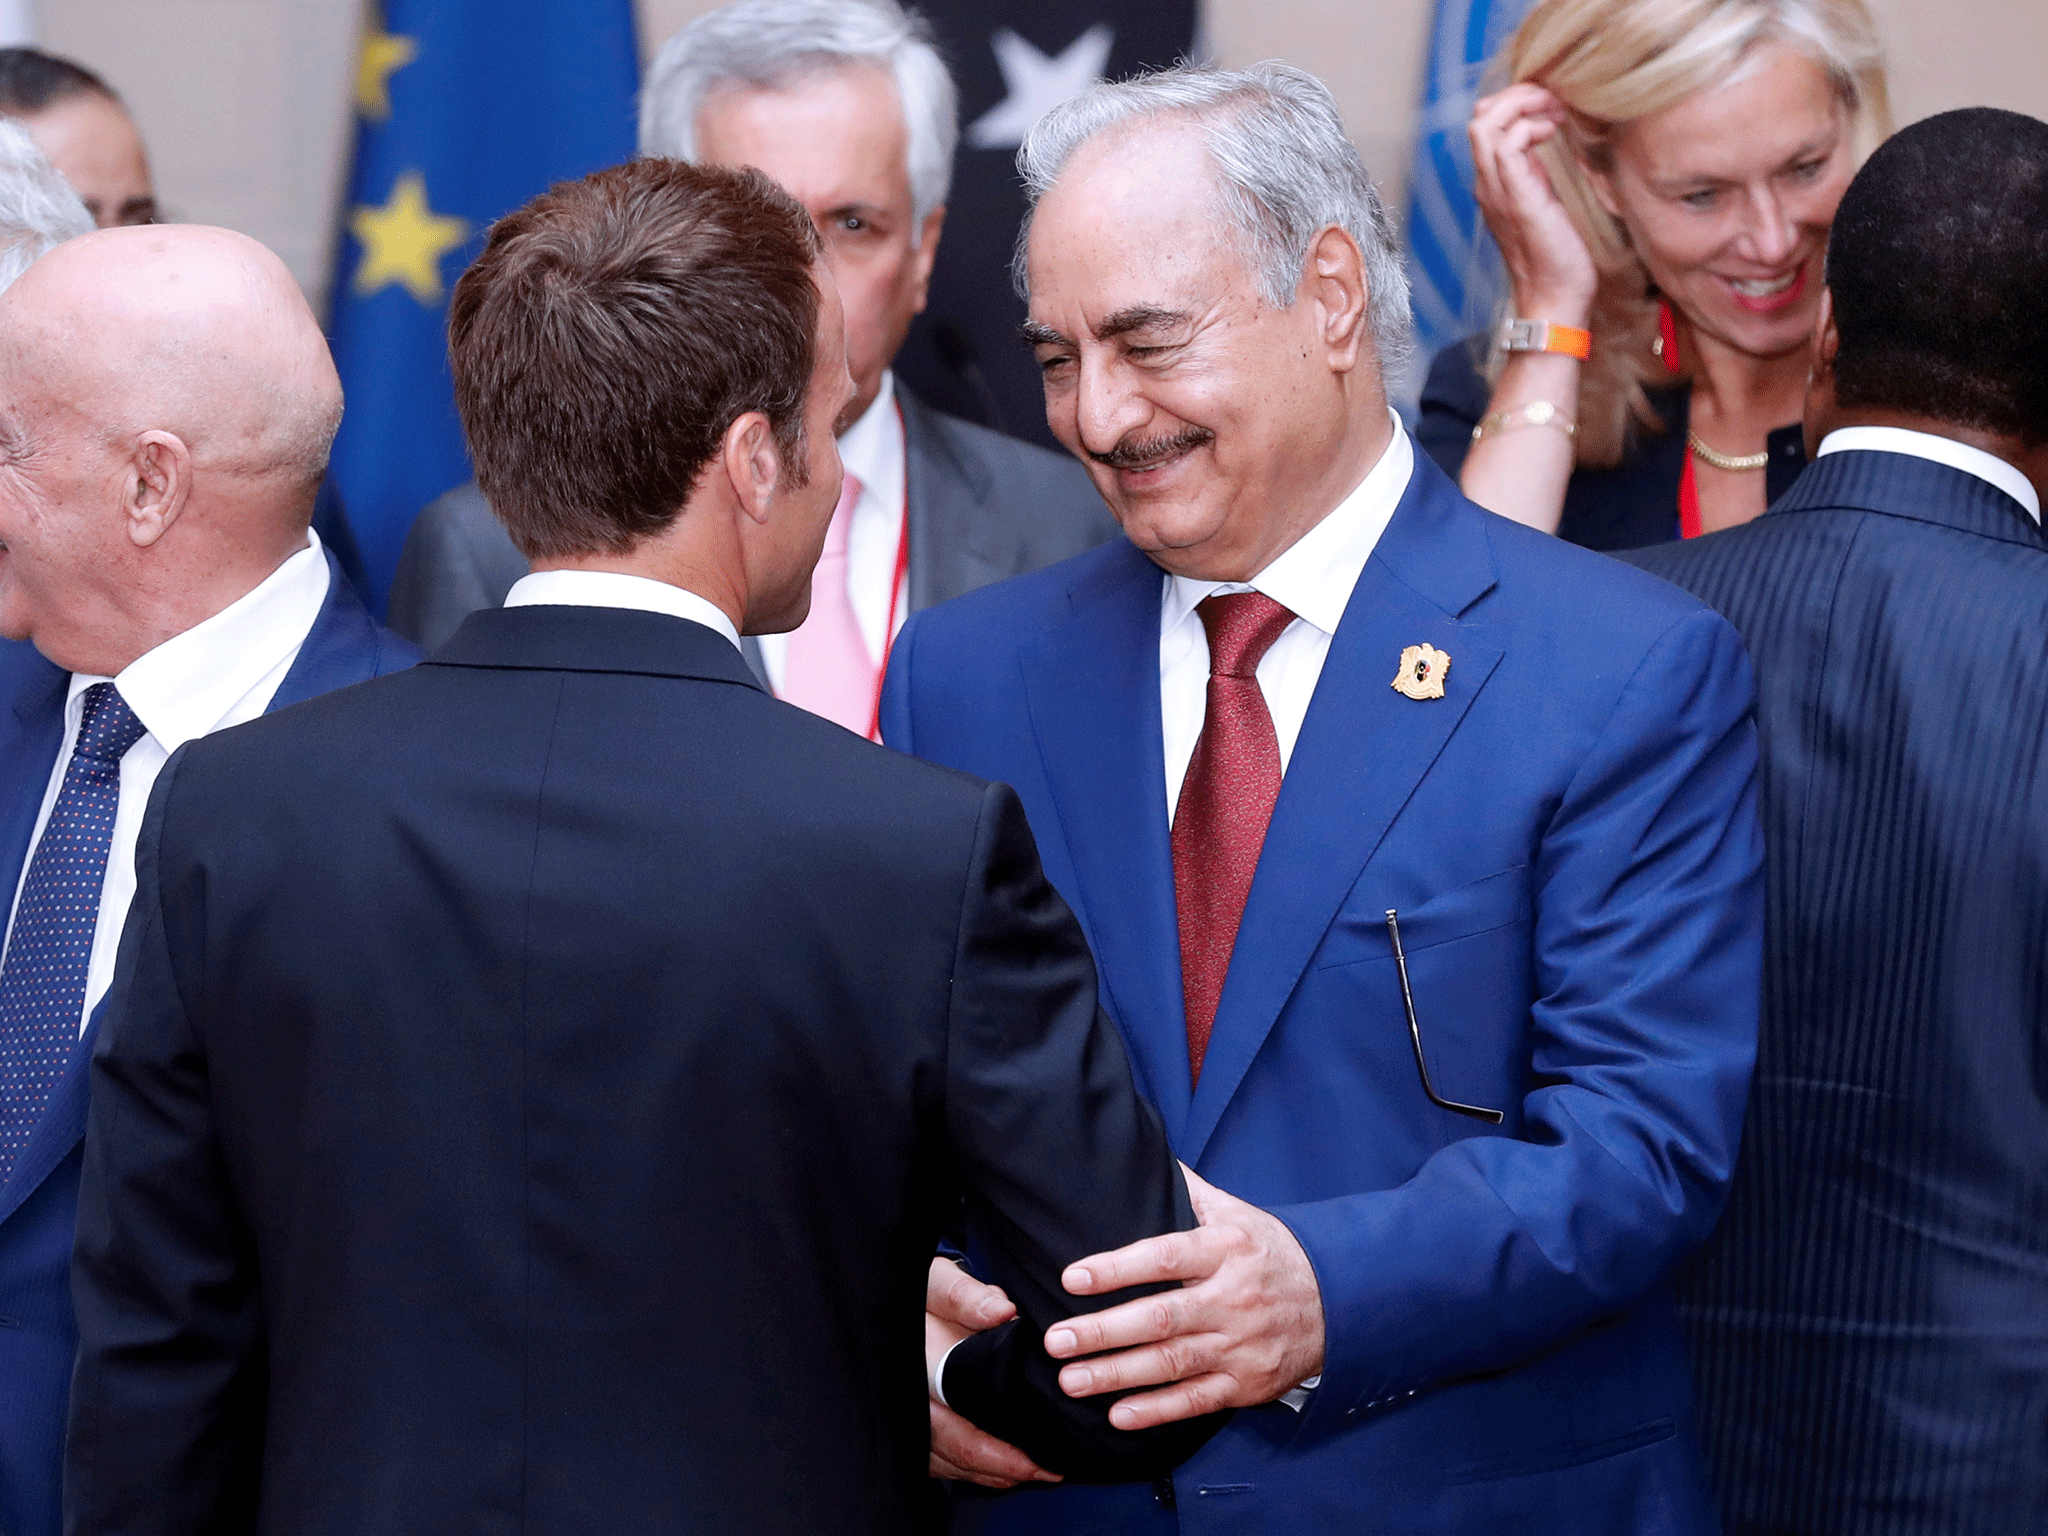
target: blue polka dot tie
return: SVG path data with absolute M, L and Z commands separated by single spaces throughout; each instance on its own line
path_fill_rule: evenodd
M 145 729 L 111 682 L 86 689 L 79 734 L 56 801 L 29 864 L 0 973 L 0 1185 L 4 1185 L 62 1076 L 78 1040 L 103 879 L 119 800 L 120 761 Z

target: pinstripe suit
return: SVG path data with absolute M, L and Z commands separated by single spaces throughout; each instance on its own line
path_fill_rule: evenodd
M 1765 518 L 1732 531 L 1627 557 L 1714 604 L 1743 634 L 1758 672 L 1770 925 L 1760 1054 L 1734 1192 L 1723 1224 L 1682 1289 L 1709 1448 L 1729 1529 L 1736 1532 L 2013 1533 L 2048 1531 L 2048 543 L 2021 504 L 1973 473 L 1896 452 L 1822 456 Z

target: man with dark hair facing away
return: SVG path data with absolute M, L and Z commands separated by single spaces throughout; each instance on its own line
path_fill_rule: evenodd
M 2040 521 L 2048 474 L 2048 124 L 2010 112 L 1972 108 L 1918 122 L 1878 149 L 1846 193 L 1833 227 L 1805 425 L 1811 467 L 1768 515 L 1745 527 L 1629 557 L 1715 605 L 1742 632 L 1757 670 L 1770 915 L 1760 1053 L 1734 1190 L 1725 1220 L 1681 1296 L 1703 1396 L 1703 1426 L 1731 1532 L 1997 1535 L 2048 1528 L 2048 756 L 2048 556 Z
M 500 223 L 453 295 L 450 332 L 457 400 L 490 503 L 534 565 L 499 609 L 474 614 L 410 686 L 371 687 L 196 746 L 166 768 L 139 841 L 138 895 L 96 1068 L 77 1274 L 81 1339 L 66 1484 L 76 1529 L 167 1536 L 389 1532 L 902 1532 L 929 1513 L 927 1392 L 1077 1478 L 1156 1476 L 1203 1443 L 1216 1420 L 1128 1435 L 1058 1389 L 1041 1333 L 1076 1304 L 1060 1292 L 1060 1267 L 1098 1248 L 1193 1226 L 1188 1191 L 1104 1017 L 1082 931 L 1046 881 L 1013 792 L 893 754 L 761 690 L 737 638 L 800 623 L 841 479 L 831 426 L 851 395 L 840 302 L 809 217 L 760 173 L 646 159 L 558 187 Z M 920 1366 L 927 1265 L 947 1232 L 992 1251 L 1022 1318 L 955 1351 L 935 1384 Z

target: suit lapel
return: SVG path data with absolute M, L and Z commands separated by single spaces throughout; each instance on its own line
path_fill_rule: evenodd
M 25 642 L 0 642 L 8 647 L 13 696 L 10 708 L 0 712 L 0 874 L 6 878 L 4 912 L 10 911 L 28 853 L 28 846 L 63 736 L 64 706 L 71 675 L 45 660 Z
M 1134 1062 L 1177 1145 L 1191 1094 L 1165 795 L 1158 670 L 1161 571 L 1134 548 L 1120 543 L 1072 595 L 1073 617 L 1025 650 L 1023 668 L 1033 728 L 1075 875 L 1104 987 Z
M 1013 574 L 1014 566 L 984 544 L 992 531 L 992 520 L 980 515 L 993 489 L 984 466 L 965 462 L 945 431 L 943 418 L 904 389 L 899 378 L 895 389 L 904 425 L 907 518 L 909 538 L 908 608 L 916 612 Z
M 1458 616 L 1493 585 L 1495 567 L 1483 520 L 1419 452 L 1409 488 L 1355 587 L 1332 643 L 1286 773 L 1252 886 L 1180 1149 L 1183 1159 L 1196 1162 L 1350 890 L 1498 665 L 1502 649 Z M 1413 701 L 1391 687 L 1404 648 L 1429 643 L 1451 657 L 1443 699 Z
M 29 844 L 62 740 L 65 702 L 70 675 L 20 644 L 20 650 L 9 658 L 15 683 L 12 707 L 0 712 L 0 879 L 5 879 L 0 891 L 0 929 L 5 927 L 29 852 Z M 54 1102 L 24 1147 L 6 1184 L 0 1187 L 0 1222 L 4 1222 L 46 1175 L 39 1143 L 59 1113 Z M 75 1057 L 56 1094 L 59 1101 L 69 1092 L 79 1064 Z
M 382 670 L 384 640 L 331 553 L 326 553 L 330 582 L 325 600 L 290 669 L 266 709 L 267 713 L 379 675 Z

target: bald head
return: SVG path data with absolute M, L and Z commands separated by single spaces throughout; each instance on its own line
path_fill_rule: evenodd
M 38 262 L 0 302 L 0 346 L 34 365 L 53 400 L 90 416 L 99 431 L 123 433 L 160 429 L 180 436 L 201 468 L 278 479 L 281 495 L 311 503 L 341 409 L 340 384 L 321 330 L 282 261 L 258 242 L 230 231 L 193 225 L 108 229 L 63 245 Z
M 228 606 L 301 546 L 342 404 L 339 382 L 321 330 L 284 265 L 261 244 L 229 231 L 188 225 L 109 229 L 69 242 L 36 262 L 0 300 L 0 609 L 0 633 L 31 636 L 50 658 L 74 670 L 117 671 L 105 662 L 147 649 Z

